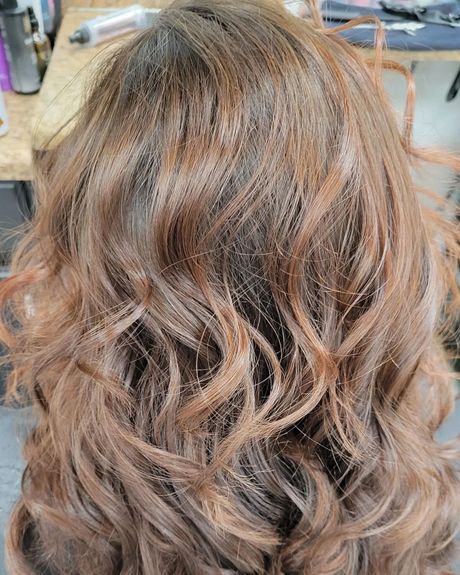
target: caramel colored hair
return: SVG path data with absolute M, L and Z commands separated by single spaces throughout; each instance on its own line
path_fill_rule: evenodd
M 458 255 L 458 232 L 450 205 L 433 195 L 428 206 L 412 178 L 412 167 L 425 158 L 460 169 L 458 160 L 413 149 L 410 132 L 413 86 L 411 78 L 402 134 L 382 90 L 382 68 L 404 69 L 382 61 L 381 36 L 375 61 L 367 62 L 335 32 L 291 15 L 275 0 L 178 0 L 161 12 L 152 27 L 132 38 L 106 60 L 70 133 L 36 162 L 37 212 L 15 255 L 12 277 L 1 284 L 2 332 L 14 368 L 8 391 L 32 399 L 37 423 L 25 442 L 26 467 L 21 495 L 10 522 L 7 547 L 12 575 L 431 575 L 448 573 L 459 510 L 459 482 L 454 471 L 455 447 L 438 444 L 433 435 L 451 407 L 452 385 L 442 344 L 446 323 L 457 312 L 459 296 L 455 278 Z

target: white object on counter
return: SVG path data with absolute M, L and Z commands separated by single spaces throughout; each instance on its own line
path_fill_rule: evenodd
M 6 135 L 8 133 L 9 127 L 8 121 L 5 104 L 2 92 L 0 88 L 0 136 Z
M 69 38 L 69 42 L 84 44 L 88 46 L 94 46 L 108 40 L 135 30 L 139 30 L 147 27 L 151 23 L 152 16 L 147 17 L 147 11 L 142 5 L 133 5 L 124 9 L 111 12 L 109 14 L 97 17 L 82 24 Z

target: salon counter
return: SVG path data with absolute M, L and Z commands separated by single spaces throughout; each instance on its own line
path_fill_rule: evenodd
M 10 127 L 10 132 L 5 136 L 0 138 L 0 180 L 31 180 L 31 149 L 45 149 L 58 129 L 64 127 L 61 136 L 72 124 L 72 120 L 86 91 L 86 82 L 103 57 L 125 40 L 126 36 L 118 39 L 112 43 L 90 48 L 68 43 L 68 36 L 84 21 L 106 13 L 108 9 L 98 8 L 69 8 L 64 16 L 48 70 L 39 94 L 31 96 L 22 96 L 12 93 L 5 94 L 6 104 Z M 460 61 L 460 51 L 386 51 L 386 58 L 398 61 Z M 167 4 L 169 0 L 158 0 L 148 4 L 152 7 L 161 7 Z M 372 50 L 362 50 L 367 56 L 372 57 Z
M 8 92 L 3 94 L 7 111 L 10 126 L 8 134 L 0 138 L 0 180 L 31 180 L 32 147 L 32 126 L 36 117 L 36 110 L 39 94 L 26 96 L 16 94 L 13 92 Z
M 107 9 L 99 8 L 69 8 L 64 17 L 57 37 L 50 64 L 39 94 L 25 96 L 10 92 L 4 94 L 10 128 L 8 134 L 0 138 L 0 180 L 30 180 L 32 176 L 32 149 L 44 149 L 58 130 L 64 127 L 61 133 L 65 133 L 65 125 L 68 128 L 85 92 L 85 84 L 94 69 L 105 55 L 125 40 L 127 36 L 120 37 L 114 42 L 90 48 L 68 43 L 68 36 L 77 29 L 82 22 L 107 13 Z M 165 6 L 166 0 L 149 1 L 150 7 Z

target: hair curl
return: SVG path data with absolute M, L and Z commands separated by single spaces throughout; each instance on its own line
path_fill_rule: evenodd
M 15 256 L 12 277 L 1 284 L 2 338 L 8 346 L 14 369 L 8 390 L 32 398 L 37 423 L 25 442 L 26 467 L 21 495 L 9 524 L 8 551 L 11 573 L 65 575 L 334 575 L 429 575 L 448 573 L 459 508 L 459 482 L 452 463 L 459 453 L 450 445 L 439 445 L 432 436 L 452 405 L 452 386 L 442 345 L 445 322 L 458 311 L 459 294 L 455 280 L 459 233 L 449 204 L 438 199 L 436 209 L 422 203 L 410 170 L 415 161 L 432 160 L 460 170 L 457 159 L 414 149 L 411 142 L 413 84 L 410 76 L 405 132 L 401 135 L 382 88 L 382 68 L 404 69 L 383 60 L 380 31 L 375 62 L 366 62 L 337 32 L 289 14 L 278 2 L 267 0 L 178 0 L 160 14 L 153 24 L 106 59 L 70 133 L 36 162 L 37 213 Z

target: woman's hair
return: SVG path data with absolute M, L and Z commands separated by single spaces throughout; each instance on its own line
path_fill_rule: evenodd
M 14 257 L 12 277 L 1 283 L 2 335 L 14 368 L 8 390 L 32 399 L 37 420 L 25 443 L 26 468 L 20 497 L 10 522 L 7 547 L 11 574 L 86 575 L 417 575 L 448 574 L 459 511 L 459 483 L 454 470 L 456 447 L 438 444 L 433 435 L 452 405 L 452 383 L 442 345 L 446 322 L 457 312 L 459 296 L 455 282 L 458 232 L 449 203 L 421 203 L 411 170 L 424 157 L 460 169 L 458 160 L 413 149 L 410 137 L 413 86 L 410 79 L 405 133 L 401 135 L 383 91 L 381 44 L 375 62 L 367 62 L 335 32 L 291 15 L 275 0 L 178 0 L 160 13 L 151 27 L 125 43 L 105 61 L 70 133 L 36 162 L 36 214 Z

